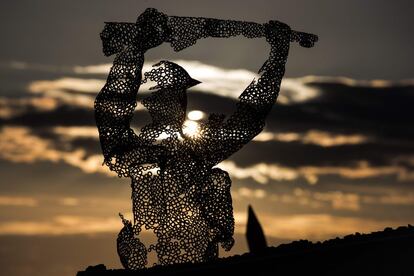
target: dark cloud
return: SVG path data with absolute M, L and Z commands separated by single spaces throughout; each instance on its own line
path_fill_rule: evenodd
M 254 142 L 248 145 L 242 150 L 234 155 L 232 159 L 245 166 L 261 162 L 276 163 L 291 167 L 311 165 L 322 166 L 354 165 L 359 161 L 364 160 L 374 165 L 388 165 L 395 158 L 401 155 L 414 155 L 414 145 L 379 143 L 373 142 L 354 145 L 343 145 L 328 147 L 322 147 L 317 145 L 305 144 L 298 142 L 279 142 L 273 141 L 271 142 Z
M 396 84 L 395 86 L 386 87 L 354 86 L 338 83 L 315 82 L 307 84 L 314 87 L 320 91 L 321 95 L 306 102 L 290 105 L 276 105 L 269 120 L 268 127 L 272 129 L 280 129 L 286 131 L 302 131 L 310 129 L 327 129 L 334 131 L 346 133 L 350 133 L 354 132 L 389 137 L 408 138 L 414 136 L 414 130 L 406 127 L 414 120 L 414 114 L 410 111 L 414 102 L 414 85 L 408 85 L 404 86 Z
M 62 162 L 38 161 L 31 163 L 14 163 L 9 161 L 1 160 L 0 172 L 3 179 L 9 179 L 9 181 L 2 181 L 0 186 L 1 192 L 11 195 L 30 195 L 37 196 L 46 194 L 51 195 L 81 196 L 79 195 L 89 196 L 94 195 L 98 197 L 116 192 L 120 192 L 122 185 L 128 188 L 124 190 L 128 192 L 129 182 L 127 179 L 120 179 L 113 177 L 109 177 L 104 174 L 88 174 L 75 167 L 69 165 Z
M 0 124 L 5 125 L 17 125 L 34 127 L 57 126 L 61 125 L 65 126 L 82 125 L 95 125 L 94 116 L 93 111 L 89 109 L 79 107 L 67 106 L 60 106 L 53 110 L 49 111 L 45 111 L 29 110 L 25 113 L 9 119 L 0 119 Z

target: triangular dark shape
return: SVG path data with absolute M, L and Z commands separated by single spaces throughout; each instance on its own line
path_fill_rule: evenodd
M 257 253 L 263 251 L 266 247 L 267 249 L 267 244 L 265 236 L 263 230 L 259 221 L 253 210 L 253 209 L 249 204 L 248 209 L 248 217 L 246 233 L 246 237 L 250 253 Z

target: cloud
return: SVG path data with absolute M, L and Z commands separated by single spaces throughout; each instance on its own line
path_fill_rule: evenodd
M 184 60 L 173 60 L 177 63 L 184 67 L 192 77 L 203 81 L 195 89 L 204 93 L 213 94 L 223 97 L 228 97 L 236 99 L 250 83 L 253 79 L 257 79 L 259 75 L 251 71 L 243 69 L 226 69 L 219 67 L 202 63 L 198 61 Z M 28 89 L 30 92 L 64 100 L 67 104 L 77 104 L 91 107 L 92 103 L 89 96 L 70 93 L 72 91 L 87 93 L 97 94 L 105 83 L 105 79 L 91 79 L 68 77 L 63 77 L 55 80 L 41 80 L 35 81 L 29 84 Z M 306 101 L 318 96 L 319 94 L 317 89 L 305 85 L 298 79 L 289 79 L 287 78 L 283 80 L 281 88 L 282 92 L 279 98 L 280 104 L 286 104 Z M 72 68 L 73 72 L 77 74 L 86 75 L 90 74 L 107 75 L 112 64 L 98 64 L 100 65 L 76 66 Z M 157 63 L 153 61 L 149 61 L 144 64 L 143 72 L 151 70 L 151 64 Z M 144 84 L 141 90 L 146 92 L 151 84 Z
M 259 75 L 251 71 L 244 69 L 227 69 L 193 60 L 171 60 L 185 68 L 192 77 L 203 82 L 193 89 L 210 94 L 215 94 L 222 97 L 228 97 L 236 99 L 249 84 L 253 79 L 257 79 Z M 285 78 L 282 83 L 281 90 L 283 91 L 279 98 L 279 102 L 283 104 L 287 104 L 295 102 L 302 102 L 318 96 L 319 94 L 317 89 L 305 85 L 298 79 L 293 79 Z M 98 64 L 100 65 L 80 66 L 74 67 L 74 72 L 80 74 L 100 74 L 107 75 L 112 64 Z M 151 70 L 151 65 L 157 63 L 154 61 L 147 61 L 143 68 L 143 72 Z
M 92 154 L 87 152 L 87 149 L 75 145 L 65 146 L 65 143 L 72 143 L 80 138 L 91 138 L 98 143 L 97 138 L 97 133 L 94 127 L 57 127 L 53 128 L 54 133 L 63 139 L 62 145 L 57 145 L 55 141 L 37 136 L 32 133 L 29 128 L 23 127 L 2 127 L 0 134 L 0 158 L 13 162 L 28 163 L 32 163 L 38 161 L 63 162 L 74 167 L 79 168 L 86 173 L 103 173 L 109 175 L 115 175 L 102 165 L 102 157 L 100 153 Z M 250 178 L 261 184 L 266 184 L 273 180 L 276 181 L 292 181 L 301 178 L 305 179 L 310 184 L 316 184 L 321 176 L 334 175 L 347 179 L 362 179 L 386 176 L 394 176 L 400 181 L 409 181 L 414 179 L 414 172 L 402 164 L 395 162 L 386 166 L 374 166 L 365 161 L 360 161 L 352 166 L 310 166 L 288 167 L 282 165 L 262 162 L 246 167 L 240 167 L 233 161 L 224 161 L 218 166 L 229 172 L 232 177 L 239 179 L 245 179 Z
M 56 99 L 47 97 L 36 97 L 14 98 L 10 98 L 0 97 L 0 118 L 5 119 L 9 119 L 26 113 L 34 110 L 42 112 L 50 111 L 56 109 L 58 106 L 58 102 Z
M 27 220 L 23 221 L 12 221 L 0 222 L 0 235 L 60 235 L 83 234 L 88 234 L 107 233 L 118 232 L 122 227 L 122 223 L 120 219 L 114 218 L 105 218 L 87 217 L 79 216 L 61 215 L 53 217 L 46 221 Z
M 344 217 L 318 213 L 313 214 L 278 215 L 256 212 L 264 229 L 266 236 L 271 237 L 285 239 L 300 239 L 321 240 L 346 235 L 357 232 L 366 233 L 383 229 L 386 227 L 397 227 L 406 223 L 399 220 L 380 220 L 355 217 Z M 122 223 L 120 219 L 115 217 L 97 217 L 66 215 L 58 215 L 45 220 L 13 220 L 0 222 L 0 235 L 62 235 L 85 234 L 112 233 L 117 233 L 122 227 Z M 243 212 L 237 212 L 234 214 L 236 225 L 235 232 L 244 235 L 247 221 L 247 215 Z
M 340 236 L 344 236 L 354 232 L 367 233 L 384 229 L 386 227 L 395 227 L 407 224 L 399 220 L 380 220 L 355 217 L 349 217 L 335 216 L 321 213 L 311 214 L 302 214 L 280 215 L 261 213 L 256 211 L 266 236 L 271 237 L 292 240 L 302 239 L 317 240 L 323 240 Z M 236 222 L 236 232 L 244 235 L 247 221 L 247 214 L 243 212 L 237 212 L 234 214 Z
M 95 127 L 53 127 L 52 131 L 60 140 L 51 140 L 35 135 L 27 127 L 4 127 L 0 133 L 0 158 L 13 162 L 28 163 L 39 161 L 62 162 L 78 168 L 87 173 L 103 173 L 109 175 L 114 175 L 106 167 L 102 166 L 102 157 L 100 152 L 94 153 L 88 151 L 90 147 L 86 148 L 79 143 L 80 139 L 92 139 L 98 146 L 98 134 Z M 291 167 L 276 163 L 259 162 L 245 167 L 239 167 L 235 161 L 223 161 L 219 166 L 229 172 L 232 177 L 238 179 L 246 179 L 250 178 L 261 184 L 266 184 L 271 181 L 288 182 L 299 179 L 304 179 L 310 184 L 316 184 L 320 177 L 334 175 L 346 179 L 360 179 L 377 178 L 387 176 L 394 176 L 399 181 L 410 181 L 414 179 L 414 172 L 402 162 L 401 158 L 395 157 L 395 162 L 392 158 L 389 165 L 377 166 L 371 164 L 367 161 L 361 160 L 352 165 L 345 166 L 307 165 L 295 167 Z M 328 137 L 330 147 L 333 142 L 344 143 L 343 137 L 339 140 L 324 133 L 321 137 Z M 295 139 L 299 136 L 278 134 L 274 136 L 275 139 Z M 315 143 L 327 145 L 321 138 L 319 142 L 315 139 Z M 301 140 L 305 141 L 310 137 L 305 135 Z
M 95 96 L 104 85 L 106 77 L 112 65 L 111 63 L 92 65 L 67 67 L 47 65 L 31 64 L 19 61 L 15 61 L 7 65 L 9 68 L 21 70 L 31 70 L 57 72 L 63 75 L 77 75 L 86 76 L 90 75 L 105 76 L 105 78 L 97 79 L 70 77 L 66 76 L 53 80 L 40 80 L 34 81 L 28 85 L 29 92 L 60 99 L 69 104 L 77 104 L 91 108 L 93 105 L 93 98 L 86 95 L 80 95 L 74 92 L 90 93 Z M 410 79 L 398 81 L 378 80 L 357 80 L 344 77 L 314 76 L 308 76 L 299 78 L 284 78 L 282 82 L 278 103 L 282 105 L 289 105 L 307 102 L 319 98 L 323 95 L 323 89 L 328 84 L 334 84 L 344 86 L 351 88 L 386 89 L 397 87 L 414 86 L 414 80 Z M 189 72 L 191 76 L 202 81 L 202 83 L 194 88 L 199 91 L 210 94 L 236 99 L 253 79 L 257 79 L 260 76 L 254 72 L 244 69 L 228 69 L 204 63 L 194 60 L 172 60 L 182 66 Z M 144 64 L 143 72 L 150 71 L 152 66 L 157 61 L 149 61 Z
M 324 147 L 330 147 L 342 145 L 352 145 L 365 143 L 371 140 L 368 136 L 359 134 L 339 134 L 327 132 L 325 131 L 311 130 L 305 133 L 290 132 L 286 133 L 281 133 L 263 132 L 254 138 L 254 141 L 261 142 L 275 141 L 286 142 L 292 142 L 297 141 L 301 142 L 305 144 L 313 144 L 318 145 Z
M 206 91 L 221 96 L 237 98 L 240 94 L 252 80 L 259 77 L 257 73 L 244 69 L 227 69 L 220 67 L 203 63 L 195 60 L 172 60 L 186 69 L 192 77 L 203 81 L 197 86 L 197 90 Z M 379 79 L 373 80 L 358 80 L 345 77 L 319 76 L 308 76 L 299 78 L 284 78 L 282 82 L 281 91 L 278 101 L 282 104 L 298 103 L 307 101 L 320 96 L 320 91 L 313 85 L 327 83 L 335 83 L 353 87 L 388 88 L 399 86 L 414 86 L 414 79 L 409 79 L 397 81 L 392 81 Z M 83 66 L 74 66 L 73 71 L 78 74 L 98 74 L 107 75 L 112 65 L 111 63 L 103 64 Z M 155 64 L 157 61 L 147 61 L 143 68 L 143 72 L 151 70 L 151 64 Z
M 308 139 L 305 144 L 302 137 L 302 132 L 285 132 L 276 130 L 272 131 L 266 130 L 263 141 L 254 140 L 234 155 L 231 159 L 237 162 L 238 165 L 244 167 L 252 166 L 258 163 L 277 164 L 281 166 L 293 168 L 311 166 L 309 167 L 355 167 L 362 161 L 368 162 L 370 167 L 387 167 L 402 168 L 401 173 L 401 179 L 410 179 L 403 174 L 408 173 L 414 169 L 409 160 L 414 154 L 414 149 L 409 141 L 405 139 L 396 139 L 385 137 L 375 137 L 361 134 L 361 138 L 357 137 L 358 141 L 334 141 L 336 136 L 335 132 L 329 132 L 333 139 L 327 144 L 324 139 L 320 141 L 314 140 L 311 144 Z M 406 160 L 398 159 L 406 155 Z
M 382 205 L 414 206 L 414 193 L 410 192 L 404 193 L 396 191 L 390 191 L 388 190 L 381 194 L 377 191 L 376 193 L 370 195 L 366 194 L 360 194 L 353 192 L 345 192 L 337 190 L 321 192 L 323 191 L 314 191 L 298 188 L 294 188 L 292 193 L 274 194 L 269 195 L 270 200 L 283 203 L 291 203 L 305 205 L 314 208 L 320 208 L 324 207 L 324 203 L 330 204 L 331 208 L 335 210 L 360 211 L 363 204 L 368 205 L 373 205 L 377 206 Z
M 51 73 L 56 73 L 69 74 L 73 73 L 74 69 L 73 67 L 69 66 L 60 66 L 48 64 L 30 63 L 22 61 L 14 60 L 15 61 L 5 62 L 0 62 L 0 68 L 3 69 L 3 68 L 8 69 L 26 71 L 44 72 Z
M 36 94 L 44 97 L 58 100 L 70 106 L 79 106 L 87 108 L 93 108 L 94 97 L 101 89 L 105 85 L 105 80 L 95 79 L 85 79 L 64 77 L 54 80 L 41 80 L 30 83 L 27 88 L 30 93 Z
M 308 76 L 300 78 L 302 82 L 306 84 L 317 83 L 335 83 L 344 85 L 352 87 L 360 87 L 383 88 L 389 88 L 397 86 L 414 86 L 414 79 L 408 79 L 396 81 L 386 80 L 381 79 L 365 80 L 359 80 L 341 76 Z
M 65 197 L 61 199 L 60 202 L 63 206 L 78 206 L 80 202 L 78 198 L 70 197 Z
M 28 87 L 29 91 L 33 93 L 42 93 L 45 91 L 52 91 L 50 92 L 56 91 L 65 90 L 81 92 L 86 93 L 91 93 L 96 94 L 104 85 L 106 80 L 98 79 L 89 79 L 71 78 L 66 77 L 53 80 L 49 80 L 35 81 L 31 83 Z
M 59 153 L 55 151 L 50 149 L 50 143 L 47 141 L 30 134 L 29 128 L 17 127 L 5 127 L 1 130 L 0 141 L 0 157 L 6 160 L 14 162 L 25 162 L 29 163 L 33 162 L 37 160 L 49 160 L 55 162 L 60 159 Z
M 24 62 L 17 61 L 13 61 L 9 63 L 10 68 L 18 70 L 25 70 L 29 68 L 29 64 Z
M 326 201 L 331 203 L 333 209 L 341 210 L 345 210 L 356 211 L 360 210 L 360 197 L 358 194 L 352 193 L 346 193 L 339 191 L 333 191 L 329 192 L 317 192 L 313 194 L 313 198 L 316 200 L 322 201 Z M 298 193 L 298 191 L 294 192 Z
M 231 161 L 224 161 L 217 166 L 224 170 L 228 171 L 231 176 L 240 179 L 252 178 L 259 183 L 264 184 L 268 183 L 271 180 L 282 181 L 286 181 L 293 180 L 298 178 L 298 174 L 296 170 L 280 166 L 276 164 L 270 164 L 262 163 L 256 164 L 252 166 L 243 168 L 237 166 L 235 162 Z
M 268 131 L 276 129 L 285 133 L 298 133 L 306 136 L 299 139 L 307 143 L 318 143 L 324 146 L 330 146 L 361 143 L 371 139 L 391 133 L 395 136 L 411 138 L 414 134 L 410 130 L 402 126 L 409 123 L 413 118 L 410 108 L 414 100 L 412 96 L 413 80 L 405 80 L 397 82 L 376 80 L 370 81 L 356 80 L 340 77 L 321 77 L 311 76 L 300 78 L 284 78 L 279 99 L 279 104 L 268 118 Z M 111 64 L 100 65 L 78 66 L 71 68 L 72 76 L 63 76 L 54 80 L 37 80 L 28 84 L 27 89 L 31 94 L 44 99 L 44 106 L 54 106 L 81 107 L 91 111 L 93 107 L 94 97 L 104 85 L 106 76 Z M 195 87 L 198 91 L 190 94 L 191 100 L 195 100 L 198 104 L 197 109 L 204 111 L 213 109 L 216 113 L 214 102 L 227 99 L 233 103 L 253 78 L 258 78 L 256 73 L 243 69 L 227 69 L 190 60 L 174 60 L 185 67 L 193 77 L 201 79 L 203 83 Z M 6 117 L 17 113 L 10 108 L 2 108 L 0 112 Z M 268 136 L 262 139 L 281 140 L 280 135 L 272 138 Z M 144 65 L 144 70 L 151 69 L 150 65 L 155 62 L 149 62 Z M 335 137 L 327 137 L 327 132 L 335 133 Z M 137 110 L 144 110 L 142 106 L 138 105 Z M 93 73 L 96 78 L 87 78 Z M 197 102 L 197 98 L 204 99 Z
M 232 197 L 235 199 L 242 197 L 249 199 L 262 199 L 266 197 L 267 196 L 267 192 L 263 189 L 253 189 L 245 187 L 243 187 L 232 191 Z
M 63 126 L 53 127 L 53 132 L 58 135 L 62 136 L 64 139 L 69 140 L 73 140 L 79 138 L 91 138 L 98 139 L 99 137 L 98 129 L 96 127 L 84 126 L 73 126 L 67 127 Z
M 362 203 L 367 204 L 381 203 L 388 195 L 370 196 L 371 203 L 365 202 L 366 195 L 359 195 L 337 191 L 320 192 L 295 188 L 292 194 L 269 194 L 266 190 L 243 187 L 238 189 L 233 189 L 232 193 L 237 202 L 244 198 L 251 202 L 267 200 L 265 204 L 274 204 L 275 202 L 287 204 L 297 204 L 312 208 L 309 213 L 295 213 L 283 215 L 275 213 L 269 213 L 255 210 L 267 236 L 285 239 L 307 239 L 318 240 L 341 236 L 356 232 L 368 232 L 380 230 L 386 227 L 394 227 L 407 224 L 407 220 L 395 219 L 374 219 L 352 215 L 346 216 L 328 214 L 324 207 L 327 203 L 334 209 L 354 212 L 353 214 L 360 210 Z M 44 218 L 34 219 L 29 216 L 25 219 L 18 219 L 4 220 L 0 222 L 0 235 L 59 235 L 82 234 L 115 233 L 121 229 L 122 225 L 120 219 L 115 216 L 108 217 L 99 215 L 92 216 L 61 214 Z M 87 208 L 89 213 L 96 212 L 101 213 L 103 205 L 109 210 L 123 206 L 126 210 L 129 209 L 124 200 L 111 198 L 87 198 L 61 197 L 52 200 L 45 198 L 44 203 L 60 204 L 67 208 Z M 236 209 L 234 214 L 236 226 L 236 233 L 244 234 L 248 215 L 244 212 L 240 212 Z M 401 193 L 393 195 L 392 201 L 384 204 L 413 204 L 413 195 L 407 196 Z M 19 206 L 34 206 L 28 197 L 24 197 Z M 18 197 L 13 197 L 13 206 L 17 206 Z M 131 212 L 126 212 L 126 217 L 132 217 Z M 105 204 L 111 204 L 110 208 Z
M 299 188 L 294 188 L 292 193 L 274 194 L 270 195 L 270 200 L 275 202 L 279 202 L 285 204 L 292 204 L 305 206 L 309 207 L 313 209 L 323 209 L 329 207 L 334 210 L 342 210 L 351 211 L 355 212 L 361 210 L 361 195 L 354 193 L 346 193 L 341 191 L 337 191 L 317 192 L 303 189 Z
M 278 156 L 256 161 L 287 163 L 289 156 L 284 156 L 285 151 L 303 151 L 306 156 L 302 161 L 315 164 L 331 159 L 333 163 L 342 162 L 338 158 L 345 158 L 344 162 L 355 162 L 358 155 L 362 155 L 372 163 L 381 162 L 385 165 L 393 154 L 402 154 L 405 150 L 412 151 L 409 146 L 414 133 L 407 127 L 414 118 L 410 109 L 414 101 L 414 97 L 410 96 L 413 88 L 409 80 L 378 85 L 379 81 L 365 81 L 312 76 L 294 79 L 284 79 L 284 83 L 295 83 L 289 87 L 283 88 L 281 94 L 291 98 L 288 105 L 284 104 L 277 105 L 267 118 L 267 130 L 256 137 L 255 141 L 264 143 L 257 147 L 269 153 L 269 146 L 278 151 Z M 106 81 L 98 77 L 92 78 L 65 77 L 47 81 L 35 81 L 28 85 L 28 89 L 39 99 L 34 111 L 42 111 L 38 108 L 44 104 L 45 111 L 34 115 L 31 108 L 12 106 L 7 101 L 0 110 L 3 118 L 21 115 L 15 121 L 9 120 L 5 122 L 31 125 L 31 121 L 37 124 L 84 124 L 75 122 L 81 117 L 78 110 L 70 111 L 79 106 L 86 112 L 90 112 L 88 124 L 93 124 L 93 105 L 94 97 Z M 242 80 L 247 80 L 246 85 L 255 74 L 247 70 L 226 69 L 201 63 L 196 61 L 177 61 L 184 65 L 197 78 L 207 78 L 202 85 L 194 87 L 206 93 L 189 93 L 189 108 L 200 110 L 206 113 L 213 112 L 221 112 L 223 108 L 228 113 L 233 111 L 235 100 L 245 85 Z M 75 76 L 87 77 L 91 74 L 106 74 L 111 64 L 76 67 Z M 330 151 L 324 151 L 316 147 L 294 147 L 293 142 L 298 142 L 304 145 L 315 145 L 325 148 L 335 148 Z M 139 128 L 144 123 L 144 112 L 134 117 L 134 122 Z M 298 93 L 304 97 L 295 98 L 292 93 Z M 312 94 L 308 89 L 317 90 L 317 95 Z M 339 146 L 362 146 L 351 148 L 339 147 Z M 137 111 L 145 110 L 138 104 Z M 65 114 L 53 113 L 54 109 Z M 151 69 L 147 63 L 144 69 Z M 25 110 L 28 116 L 22 116 Z M 74 116 L 74 118 L 68 118 L 63 116 Z M 401 147 L 405 142 L 408 146 Z M 227 86 L 222 90 L 221 85 Z M 283 142 L 278 144 L 270 142 Z M 306 95 L 312 95 L 308 99 Z
M 105 64 L 90 65 L 82 66 L 75 66 L 73 67 L 73 71 L 78 74 L 87 74 L 108 75 L 110 71 L 110 69 L 112 65 L 111 63 L 107 63 Z
M 339 236 L 342 236 L 357 232 L 363 233 L 367 233 L 384 229 L 386 227 L 395 227 L 406 224 L 402 221 L 396 220 L 379 220 L 363 218 L 334 216 L 325 214 L 298 214 L 296 215 L 279 216 L 267 215 L 261 216 L 261 220 L 265 233 L 270 236 L 288 239 L 299 239 L 322 240 Z
M 44 99 L 53 100 L 70 107 L 82 107 L 88 109 L 93 109 L 95 97 L 106 83 L 105 79 L 90 79 L 67 77 L 63 77 L 53 80 L 39 80 L 31 82 L 27 87 L 28 92 Z M 143 86 L 143 92 L 147 92 L 150 85 Z M 142 105 L 137 105 L 136 111 L 144 109 Z
M 269 201 L 285 204 L 292 204 L 298 206 L 305 206 L 314 209 L 322 209 L 328 207 L 332 208 L 334 210 L 359 211 L 361 208 L 362 196 L 355 193 L 347 193 L 340 191 L 316 192 L 295 187 L 291 193 L 271 193 L 263 189 L 250 188 L 246 187 L 243 187 L 238 189 L 233 189 L 232 194 L 233 198 L 238 200 L 241 199 L 254 200 L 267 198 Z M 373 204 L 382 204 L 382 202 L 376 195 L 369 198 Z M 402 203 L 400 201 L 396 204 Z
M 68 151 L 58 149 L 51 141 L 44 139 L 32 134 L 28 128 L 22 127 L 5 127 L 1 129 L 0 136 L 0 158 L 6 160 L 13 162 L 28 163 L 32 163 L 37 161 L 62 162 L 81 169 L 84 173 L 103 173 L 112 176 L 116 176 L 107 168 L 102 166 L 103 157 L 99 154 L 93 155 L 88 155 L 84 149 L 80 148 Z
M 409 108 L 413 102 L 411 82 L 407 80 L 399 82 L 353 80 L 342 78 L 309 76 L 295 79 L 284 78 L 281 94 L 289 98 L 284 104 L 277 105 L 268 117 L 266 130 L 257 136 L 252 143 L 237 153 L 232 161 L 227 161 L 220 165 L 236 179 L 250 179 L 263 184 L 273 181 L 292 182 L 304 180 L 313 185 L 323 177 L 335 176 L 348 180 L 395 177 L 397 181 L 411 181 L 414 177 L 413 167 L 410 159 L 414 154 L 410 142 L 414 134 L 408 126 L 413 118 Z M 106 75 L 110 68 L 109 64 L 64 68 L 72 74 L 62 73 L 62 77 L 52 80 L 39 80 L 31 82 L 27 87 L 30 92 L 27 98 L 0 98 L 0 118 L 3 125 L 11 125 L 14 130 L 4 129 L 8 134 L 1 138 L 2 158 L 16 162 L 36 162 L 32 160 L 47 160 L 53 162 L 63 162 L 87 172 L 108 173 L 101 165 L 102 158 L 93 118 L 93 102 L 95 96 L 104 84 Z M 189 110 L 200 110 L 200 115 L 219 111 L 223 108 L 230 113 L 241 90 L 257 75 L 249 70 L 226 69 L 195 61 L 175 60 L 187 69 L 193 77 L 204 81 L 199 88 L 206 93 L 189 93 Z M 134 127 L 139 128 L 148 121 L 140 105 L 133 121 Z M 19 70 L 36 69 L 29 64 L 16 64 Z M 149 70 L 153 61 L 145 64 L 144 70 Z M 32 149 L 29 145 L 38 143 L 39 150 Z M 20 142 L 14 140 L 13 136 L 23 137 Z M 24 126 L 19 131 L 14 125 Z M 408 157 L 403 160 L 398 158 L 403 155 Z
M 7 196 L 1 196 L 0 194 L 0 206 L 19 206 L 30 207 L 34 207 L 38 205 L 38 201 L 36 198 L 30 197 Z
M 337 175 L 349 179 L 360 179 L 377 177 L 386 176 L 394 176 L 400 181 L 409 181 L 414 180 L 414 172 L 404 166 L 400 166 L 396 164 L 392 164 L 387 166 L 372 166 L 366 161 L 359 161 L 356 166 L 351 167 L 335 166 L 322 166 L 318 167 L 312 166 L 305 166 L 298 169 L 301 175 L 302 175 L 307 179 L 310 184 L 316 184 L 318 180 L 318 177 L 325 175 Z
M 390 194 L 378 196 L 371 196 L 367 195 L 362 198 L 362 201 L 367 204 L 373 204 L 394 205 L 399 205 L 414 206 L 414 193 L 410 192 L 404 194 L 400 193 L 393 192 Z
M 305 179 L 310 184 L 316 184 L 321 176 L 332 175 L 336 175 L 348 179 L 362 179 L 386 176 L 395 176 L 400 181 L 409 181 L 414 180 L 414 173 L 408 168 L 396 164 L 387 166 L 371 166 L 367 161 L 359 161 L 356 165 L 347 167 L 343 166 L 304 166 L 293 168 L 282 166 L 278 164 L 260 163 L 245 167 L 240 167 L 233 161 L 224 161 L 217 166 L 227 171 L 228 171 L 231 176 L 240 179 L 252 178 L 252 179 L 261 184 L 268 184 L 271 180 L 280 181 L 290 181 L 295 180 L 301 177 Z

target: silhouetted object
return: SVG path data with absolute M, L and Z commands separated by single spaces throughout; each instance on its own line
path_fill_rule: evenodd
M 248 216 L 246 234 L 247 243 L 249 248 L 250 253 L 254 253 L 253 254 L 261 252 L 267 248 L 267 244 L 265 236 L 261 225 L 252 207 L 249 204 L 248 209 Z
M 130 269 L 144 268 L 147 263 L 147 252 L 155 251 L 160 264 L 209 261 L 218 258 L 218 244 L 228 251 L 233 247 L 234 222 L 230 189 L 231 181 L 227 172 L 213 167 L 237 151 L 261 132 L 265 124 L 265 119 L 277 98 L 287 59 L 290 41 L 298 41 L 302 46 L 310 47 L 317 40 L 317 36 L 291 31 L 287 25 L 276 21 L 262 24 L 238 21 L 203 18 L 168 16 L 154 9 L 148 9 L 138 17 L 136 23 L 107 23 L 101 34 L 104 55 L 116 55 L 106 83 L 97 97 L 95 103 L 95 115 L 105 164 L 120 176 L 131 178 L 134 223 L 122 218 L 124 226 L 117 239 L 119 256 L 124 267 Z M 141 76 L 145 52 L 167 41 L 177 51 L 195 44 L 198 39 L 210 37 L 229 37 L 243 34 L 247 38 L 265 37 L 271 48 L 270 56 L 260 70 L 261 76 L 247 87 L 240 96 L 236 111 L 226 120 L 221 114 L 212 114 L 207 121 L 199 124 L 196 133 L 187 134 L 183 131 L 187 102 L 186 90 L 199 82 L 190 77 L 184 69 L 175 63 L 164 61 L 154 65 L 155 68 Z M 136 96 L 141 83 L 148 81 L 156 81 L 155 91 L 141 102 L 151 114 L 152 123 L 143 127 L 139 134 L 135 134 L 130 125 L 136 104 Z M 143 228 L 153 230 L 158 241 L 147 248 L 138 238 Z
M 413 267 L 412 261 L 414 249 L 414 227 L 400 227 L 394 230 L 388 228 L 383 231 L 366 234 L 356 234 L 347 236 L 342 239 L 338 238 L 321 242 L 314 243 L 303 240 L 268 248 L 260 254 L 253 254 L 247 253 L 240 256 L 234 256 L 226 258 L 221 258 L 213 262 L 201 264 L 180 264 L 165 266 L 159 266 L 142 270 L 136 272 L 125 270 L 106 270 L 103 265 L 88 267 L 84 272 L 79 272 L 77 276 L 91 276 L 140 275 L 144 276 L 155 275 L 178 275 L 182 276 L 193 275 L 201 276 L 222 275 L 327 275 L 343 276 L 356 275 L 412 275 Z

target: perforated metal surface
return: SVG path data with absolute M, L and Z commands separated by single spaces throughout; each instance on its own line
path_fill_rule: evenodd
M 218 257 L 218 243 L 227 251 L 233 247 L 234 222 L 230 189 L 231 181 L 227 172 L 213 167 L 237 151 L 261 132 L 265 124 L 265 119 L 277 98 L 287 59 L 290 41 L 298 40 L 305 46 L 311 47 L 316 38 L 302 33 L 293 33 L 287 25 L 273 20 L 266 24 L 214 19 L 168 16 L 153 9 L 148 9 L 138 17 L 137 23 L 107 23 L 101 35 L 104 53 L 108 55 L 117 54 L 106 83 L 95 101 L 96 121 L 106 165 L 120 176 L 131 178 L 134 223 L 123 219 L 124 227 L 118 235 L 118 253 L 125 268 L 138 269 L 147 265 L 147 252 L 155 250 L 160 264 L 209 261 Z M 241 94 L 235 111 L 227 120 L 224 115 L 213 114 L 204 122 L 199 124 L 193 134 L 184 133 L 183 126 L 186 116 L 187 99 L 186 90 L 199 82 L 192 79 L 182 67 L 169 61 L 162 61 L 141 78 L 145 51 L 168 41 L 176 52 L 194 44 L 198 39 L 210 37 L 228 37 L 242 35 L 249 38 L 265 37 L 270 46 L 270 55 L 261 69 L 259 79 L 253 81 Z M 138 135 L 129 127 L 136 104 L 136 97 L 140 84 L 149 80 L 157 82 L 153 93 L 142 101 L 152 118 L 152 123 L 142 128 Z M 138 237 L 143 228 L 153 230 L 158 241 L 147 248 Z

